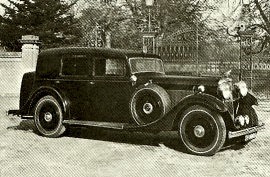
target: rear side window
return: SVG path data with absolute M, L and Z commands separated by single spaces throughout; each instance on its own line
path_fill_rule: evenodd
M 124 76 L 126 73 L 126 68 L 124 60 L 111 58 L 95 58 L 94 73 L 95 76 Z
M 42 78 L 53 78 L 58 76 L 59 75 L 60 65 L 60 59 L 61 57 L 57 55 L 47 55 L 45 56 L 40 56 L 38 60 L 36 71 L 38 76 Z
M 62 59 L 62 70 L 61 75 L 65 75 L 68 76 L 72 75 L 77 76 L 87 76 L 89 73 L 89 66 L 88 57 L 85 55 L 73 55 L 69 56 L 64 56 Z

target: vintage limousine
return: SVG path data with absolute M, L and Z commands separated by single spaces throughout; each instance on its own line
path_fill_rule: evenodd
M 258 124 L 258 118 L 253 106 L 257 104 L 257 99 L 248 91 L 246 83 L 242 81 L 233 84 L 232 79 L 228 77 L 203 77 L 166 75 L 165 73 L 162 59 L 156 55 L 124 50 L 97 48 L 59 48 L 44 50 L 39 55 L 35 72 L 25 73 L 22 79 L 19 110 L 9 110 L 8 113 L 20 116 L 23 119 L 34 119 L 35 125 L 41 135 L 49 137 L 57 137 L 63 134 L 66 128 L 71 125 L 91 127 L 97 127 L 129 131 L 143 131 L 148 132 L 179 131 L 179 138 L 189 152 L 198 155 L 212 155 L 221 149 L 226 141 L 232 139 L 247 142 L 255 138 L 257 131 L 264 126 Z

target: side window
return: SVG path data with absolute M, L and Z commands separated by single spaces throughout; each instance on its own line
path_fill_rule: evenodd
M 62 75 L 69 75 L 82 76 L 86 75 L 85 76 L 89 74 L 88 59 L 86 55 L 72 55 L 70 56 L 64 56 L 62 60 Z
M 76 68 L 75 59 L 71 58 L 64 58 L 62 61 L 62 75 L 75 75 L 76 71 Z
M 95 61 L 95 76 L 124 76 L 126 73 L 126 68 L 124 60 L 119 59 L 101 58 L 96 58 Z
M 60 58 L 62 57 L 55 55 L 49 55 L 45 57 L 44 56 L 40 57 L 39 57 L 36 70 L 39 77 L 43 77 L 52 78 L 57 77 L 59 75 L 60 63 Z

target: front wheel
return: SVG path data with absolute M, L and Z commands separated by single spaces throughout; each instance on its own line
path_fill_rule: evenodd
M 58 137 L 64 133 L 65 129 L 65 128 L 62 123 L 63 121 L 63 116 L 62 109 L 60 105 L 56 99 L 52 96 L 45 96 L 40 99 L 37 103 L 34 110 L 34 121 L 38 131 L 44 136 L 51 137 Z
M 208 156 L 213 155 L 221 149 L 225 142 L 226 136 L 226 128 L 225 123 L 222 117 L 218 113 L 213 112 L 208 109 L 201 106 L 192 106 L 185 111 L 182 115 L 179 124 L 179 135 L 183 143 L 189 152 L 193 154 L 200 155 Z

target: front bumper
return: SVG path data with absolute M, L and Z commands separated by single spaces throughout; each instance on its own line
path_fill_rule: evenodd
M 228 134 L 228 138 L 230 139 L 243 136 L 246 135 L 247 135 L 251 134 L 256 133 L 260 130 L 264 129 L 265 128 L 264 125 L 265 125 L 263 122 L 262 124 L 255 127 L 253 127 L 237 131 L 229 131 Z

